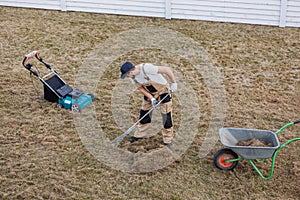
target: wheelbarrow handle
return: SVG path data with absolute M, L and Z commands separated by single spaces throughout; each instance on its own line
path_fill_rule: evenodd
M 296 120 L 296 121 L 288 123 L 281 127 L 276 133 L 277 134 L 278 134 L 288 127 L 298 123 L 300 123 L 300 120 Z

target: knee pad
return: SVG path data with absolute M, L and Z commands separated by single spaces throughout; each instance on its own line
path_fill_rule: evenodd
M 172 121 L 172 119 L 171 112 L 170 112 L 166 114 L 162 114 L 163 120 L 163 125 L 165 129 L 171 128 L 173 126 Z
M 151 120 L 152 112 L 151 112 L 145 116 L 140 122 L 142 124 L 152 123 L 151 122 Z M 140 110 L 140 118 L 138 119 L 140 119 L 150 110 Z
M 169 94 L 170 93 L 164 93 L 160 95 L 160 99 L 162 99 L 167 95 L 168 95 L 162 102 L 162 103 L 166 103 L 171 101 L 172 98 L 171 97 Z

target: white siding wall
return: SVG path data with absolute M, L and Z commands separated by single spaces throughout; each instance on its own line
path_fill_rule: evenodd
M 288 0 L 287 4 L 286 19 L 286 26 L 299 27 L 300 27 L 300 0 Z
M 279 20 L 280 8 L 280 0 L 188 0 L 190 1 L 182 0 L 172 0 L 172 17 L 174 18 L 204 20 L 212 21 L 233 22 L 244 23 L 259 24 L 274 25 L 278 25 Z
M 61 0 L 38 0 L 40 1 L 32 0 L 0 0 L 0 5 L 7 6 L 21 7 L 32 8 L 49 9 L 60 10 L 61 8 L 61 3 L 60 5 Z
M 175 18 L 180 19 L 188 19 L 214 21 L 244 23 L 270 25 L 285 27 L 284 26 L 300 27 L 300 0 L 38 0 L 0 0 L 0 5 L 7 6 L 25 7 L 36 8 L 51 9 L 67 11 L 78 11 L 114 14 L 155 17 L 164 17 L 167 19 Z
M 67 10 L 78 11 L 94 12 L 101 13 L 116 14 L 131 15 L 140 16 L 161 17 L 165 17 L 165 0 L 100 0 L 102 1 L 96 0 L 67 0 Z

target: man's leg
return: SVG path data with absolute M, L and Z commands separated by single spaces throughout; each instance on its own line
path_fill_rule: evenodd
M 147 114 L 140 122 L 137 126 L 137 128 L 134 134 L 135 137 L 138 138 L 143 138 L 147 137 L 148 133 L 147 132 L 149 125 L 150 127 L 152 112 L 148 114 Z M 140 119 L 150 110 L 145 110 L 141 109 L 140 112 Z
M 167 145 L 172 143 L 172 139 L 174 138 L 173 128 L 172 115 L 172 102 L 171 97 L 167 97 L 162 103 L 160 107 L 161 107 L 161 112 L 163 120 L 163 127 L 164 127 L 162 131 L 164 145 L 165 144 Z M 167 94 L 163 94 L 159 97 L 162 98 L 165 96 L 163 95 L 169 95 Z
M 140 121 L 140 122 L 136 127 L 136 132 L 135 130 L 134 136 L 129 139 L 130 142 L 134 142 L 139 139 L 141 138 L 145 138 L 149 137 L 148 129 L 151 123 L 151 120 L 152 112 L 148 114 Z M 141 119 L 150 109 L 151 111 L 152 106 L 151 101 L 147 99 L 144 97 L 142 104 L 141 110 L 140 111 L 140 115 L 139 119 Z

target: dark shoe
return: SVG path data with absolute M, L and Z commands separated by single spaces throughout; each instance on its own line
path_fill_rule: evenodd
M 164 143 L 164 147 L 165 146 L 169 148 L 172 147 L 172 143 Z
M 138 138 L 134 136 L 131 137 L 127 140 L 131 143 L 132 143 L 139 140 L 140 139 L 142 138 Z

